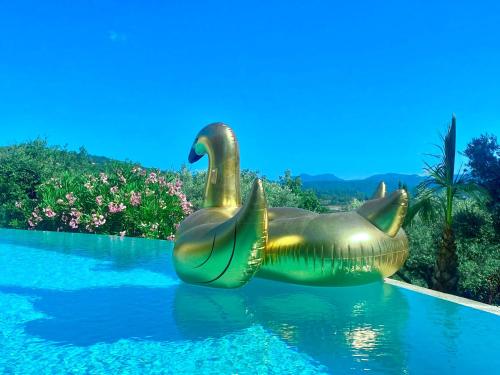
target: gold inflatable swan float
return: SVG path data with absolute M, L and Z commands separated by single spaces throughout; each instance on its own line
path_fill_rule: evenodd
M 320 286 L 336 286 L 364 284 L 392 275 L 403 265 L 408 255 L 408 240 L 401 226 L 408 206 L 407 192 L 398 190 L 387 196 L 383 181 L 372 198 L 355 211 L 336 213 L 320 214 L 297 208 L 268 208 L 261 179 L 255 179 L 246 203 L 241 206 L 240 183 L 239 146 L 233 131 L 226 124 L 216 123 L 207 126 L 200 131 L 194 142 L 189 155 L 189 162 L 193 163 L 208 153 L 209 165 L 205 187 L 203 208 L 188 216 L 180 225 L 177 232 L 173 255 L 176 272 L 184 282 L 214 287 L 233 288 L 242 286 L 254 276 L 300 284 Z

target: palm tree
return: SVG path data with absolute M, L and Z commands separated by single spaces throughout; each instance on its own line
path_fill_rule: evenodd
M 457 196 L 472 195 L 479 198 L 484 192 L 481 188 L 469 180 L 469 176 L 460 170 L 455 175 L 456 133 L 456 118 L 454 114 L 446 134 L 442 139 L 443 145 L 438 147 L 441 152 L 437 155 L 431 155 L 439 160 L 434 166 L 426 162 L 424 170 L 428 177 L 419 185 L 416 202 L 409 211 L 409 221 L 418 214 L 424 221 L 440 217 L 443 221 L 443 227 L 441 237 L 438 242 L 437 255 L 430 287 L 436 290 L 449 293 L 456 293 L 458 284 L 458 263 L 453 226 L 453 201 Z

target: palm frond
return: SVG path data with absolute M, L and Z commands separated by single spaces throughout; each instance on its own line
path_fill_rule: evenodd
M 456 144 L 456 118 L 453 114 L 451 125 L 449 126 L 448 131 L 444 139 L 444 156 L 443 163 L 445 167 L 446 173 L 446 178 L 448 182 L 453 182 L 455 166 Z
M 409 206 L 405 223 L 410 224 L 418 216 L 422 221 L 426 222 L 430 222 L 435 221 L 439 214 L 441 203 L 438 195 L 437 195 L 430 189 L 425 189 L 418 194 L 414 202 Z
M 467 181 L 456 185 L 457 193 L 463 195 L 468 196 L 474 199 L 478 202 L 482 204 L 487 203 L 491 198 L 488 190 L 472 181 Z

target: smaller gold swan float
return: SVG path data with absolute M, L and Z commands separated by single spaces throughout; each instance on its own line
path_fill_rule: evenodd
M 233 288 L 242 286 L 254 276 L 292 283 L 319 286 L 343 286 L 369 283 L 394 274 L 404 263 L 408 255 L 408 240 L 401 226 L 407 209 L 408 199 L 405 190 L 398 190 L 387 196 L 383 181 L 379 186 L 373 198 L 355 211 L 338 213 L 320 214 L 297 208 L 268 208 L 261 179 L 256 179 L 245 204 L 241 205 L 239 153 L 238 143 L 232 129 L 220 122 L 206 126 L 200 131 L 194 142 L 189 155 L 189 162 L 193 163 L 208 153 L 209 167 L 205 187 L 203 208 L 188 216 L 179 226 L 173 254 L 176 272 L 184 282 L 214 287 Z

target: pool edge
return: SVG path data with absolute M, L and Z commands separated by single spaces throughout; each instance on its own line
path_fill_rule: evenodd
M 490 305 L 469 299 L 445 293 L 422 287 L 403 282 L 385 277 L 384 282 L 391 285 L 403 288 L 434 297 L 442 299 L 475 309 L 490 313 L 495 315 L 500 316 L 500 307 Z

